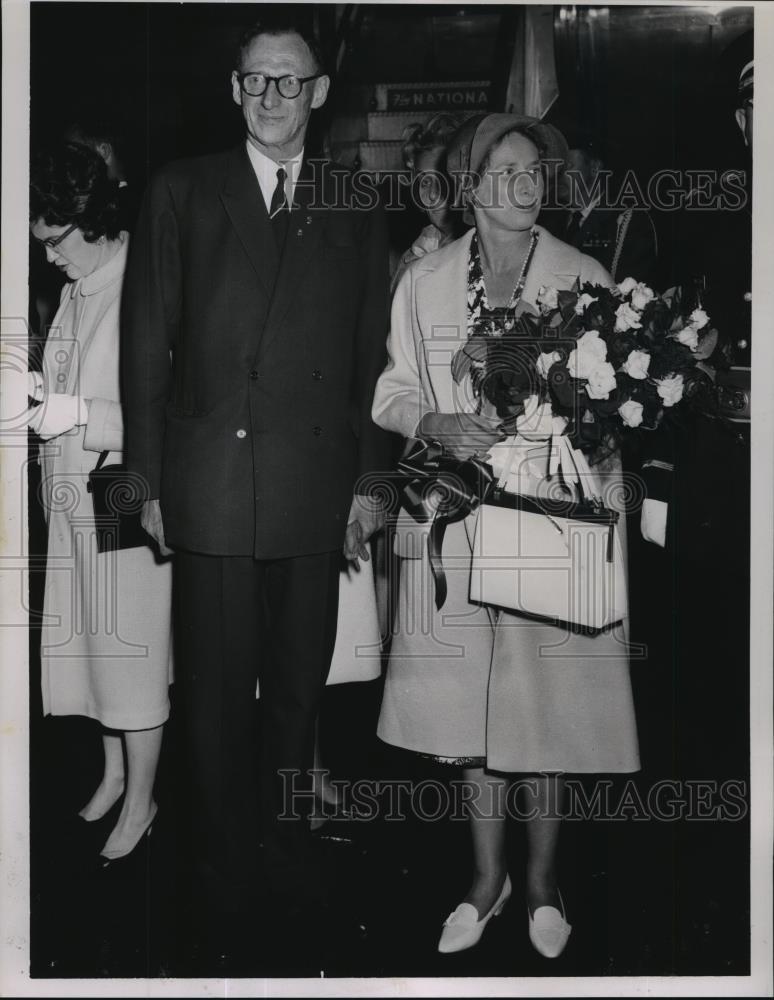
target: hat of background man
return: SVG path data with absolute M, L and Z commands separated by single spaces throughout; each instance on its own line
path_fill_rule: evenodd
M 488 153 L 503 136 L 516 129 L 529 131 L 543 147 L 541 154 L 543 160 L 557 161 L 567 164 L 569 152 L 566 140 L 558 129 L 533 117 L 506 113 L 491 113 L 468 119 L 455 134 L 449 145 L 447 156 L 447 170 L 455 184 L 455 205 L 461 205 L 464 193 L 470 189 L 470 181 L 465 179 L 472 177 L 475 186 L 482 165 Z M 466 224 L 473 225 L 473 215 L 466 206 L 463 217 Z

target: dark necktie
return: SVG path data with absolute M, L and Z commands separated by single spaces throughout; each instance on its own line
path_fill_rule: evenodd
M 279 167 L 276 174 L 277 178 L 277 183 L 271 199 L 269 215 L 273 219 L 278 212 L 286 207 L 285 183 L 287 176 L 285 169 L 283 167 Z
M 287 174 L 283 167 L 279 167 L 277 171 L 277 184 L 272 196 L 269 213 L 276 241 L 279 248 L 283 246 L 286 238 L 288 226 L 289 207 L 286 198 L 285 185 Z

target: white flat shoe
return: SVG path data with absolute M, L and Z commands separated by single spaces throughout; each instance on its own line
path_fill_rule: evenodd
M 472 947 L 478 943 L 489 920 L 494 916 L 498 916 L 510 897 L 512 889 L 510 877 L 506 874 L 502 889 L 494 905 L 481 920 L 476 908 L 471 904 L 462 902 L 445 921 L 437 950 L 443 954 L 457 952 Z
M 556 958 L 563 952 L 572 929 L 565 917 L 565 911 L 561 893 L 559 893 L 562 912 L 551 906 L 541 906 L 536 909 L 533 917 L 528 910 L 529 930 L 529 938 L 534 948 L 542 955 L 547 958 Z

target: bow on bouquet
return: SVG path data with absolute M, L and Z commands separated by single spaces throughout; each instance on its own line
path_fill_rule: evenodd
M 671 289 L 661 297 L 644 284 L 628 278 L 612 288 L 585 283 L 568 292 L 542 286 L 537 300 L 538 312 L 522 303 L 514 322 L 497 329 L 475 329 L 452 361 L 452 373 L 458 384 L 468 377 L 480 411 L 493 409 L 502 420 L 505 433 L 512 433 L 531 396 L 549 404 L 554 415 L 568 419 L 567 433 L 575 446 L 591 450 L 604 442 L 617 439 L 624 428 L 654 429 L 683 400 L 710 412 L 713 408 L 713 372 L 705 363 L 717 344 L 717 331 L 710 327 L 709 316 L 700 308 L 687 309 L 679 289 Z

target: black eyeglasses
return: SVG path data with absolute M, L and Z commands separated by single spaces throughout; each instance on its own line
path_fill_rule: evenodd
M 53 237 L 40 241 L 42 246 L 52 249 L 56 248 L 68 235 L 78 228 L 78 224 L 73 224 L 57 237 Z
M 238 73 L 237 78 L 243 91 L 249 96 L 258 97 L 263 95 L 271 82 L 275 83 L 279 95 L 286 99 L 294 99 L 299 96 L 305 83 L 318 78 L 324 74 L 318 73 L 310 76 L 302 77 L 290 74 L 277 77 L 267 75 L 260 73 Z

